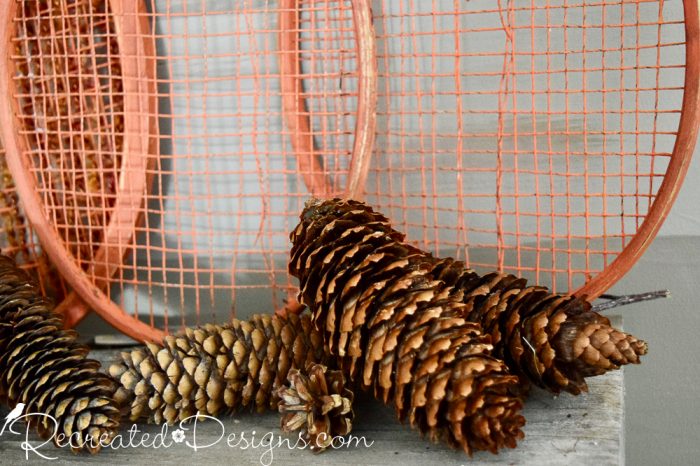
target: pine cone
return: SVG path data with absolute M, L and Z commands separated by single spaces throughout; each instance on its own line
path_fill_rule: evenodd
M 537 385 L 556 393 L 563 390 L 576 395 L 587 390 L 586 377 L 600 375 L 630 363 L 638 364 L 641 356 L 647 353 L 646 343 L 611 326 L 609 319 L 591 310 L 591 305 L 584 298 L 550 293 L 546 287 L 526 286 L 526 281 L 508 274 L 492 273 L 481 277 L 465 267 L 463 263 L 445 259 L 436 262 L 434 273 L 435 277 L 466 291 L 463 300 L 467 305 L 467 319 L 481 323 L 491 336 L 497 349 L 496 355 L 503 358 L 512 369 Z
M 277 394 L 280 399 L 279 406 L 279 411 L 286 414 L 282 417 L 281 426 L 283 431 L 290 432 L 301 429 L 312 451 L 319 452 L 323 451 L 329 447 L 334 437 L 346 435 L 351 432 L 354 413 L 352 408 L 353 392 L 347 388 L 345 378 L 341 371 L 331 370 L 320 364 L 312 364 L 303 373 L 298 369 L 291 369 L 288 374 L 289 386 L 280 387 Z
M 258 315 L 247 321 L 233 320 L 231 324 L 221 326 L 213 325 L 186 329 L 185 335 L 166 337 L 163 345 L 149 344 L 145 347 L 122 353 L 121 360 L 112 364 L 108 371 L 121 384 L 114 397 L 129 408 L 128 418 L 132 421 L 144 419 L 151 423 L 173 423 L 199 413 L 213 416 L 245 407 L 254 408 L 259 412 L 269 409 L 277 410 L 278 399 L 276 389 L 285 384 L 290 369 L 303 367 L 309 362 L 325 362 L 325 357 L 320 334 L 314 330 L 308 313 L 299 316 L 291 315 L 285 319 L 276 316 Z
M 376 397 L 393 405 L 400 420 L 405 420 L 434 441 L 441 440 L 468 453 L 475 449 L 495 452 L 503 446 L 513 447 L 523 435 L 520 429 L 525 422 L 519 412 L 522 407 L 517 377 L 510 375 L 502 362 L 490 356 L 491 346 L 488 336 L 482 335 L 477 324 L 465 321 L 461 293 L 427 274 L 425 256 L 415 249 L 401 242 L 402 235 L 367 217 L 357 202 L 311 201 L 302 214 L 300 224 L 291 235 L 293 245 L 289 271 L 300 280 L 300 301 L 313 311 L 315 324 L 321 331 L 330 352 L 350 380 L 367 389 L 372 387 Z
M 483 330 L 491 336 L 494 347 L 494 355 L 504 360 L 511 370 L 534 384 L 556 393 L 563 390 L 575 394 L 587 390 L 586 377 L 599 375 L 629 363 L 639 363 L 640 357 L 647 352 L 646 343 L 630 335 L 613 328 L 607 318 L 591 310 L 590 304 L 583 298 L 550 293 L 545 287 L 527 286 L 526 280 L 508 274 L 492 273 L 482 276 L 465 267 L 464 263 L 449 258 L 439 259 L 410 245 L 403 244 L 410 254 L 420 256 L 420 266 L 435 279 L 441 281 L 461 294 L 461 300 L 465 305 L 460 312 L 467 320 L 481 324 Z M 349 229 L 366 224 L 372 231 L 402 242 L 405 236 L 392 228 L 388 219 L 364 204 L 354 201 L 333 200 L 314 207 L 315 215 L 334 215 Z M 306 215 L 314 215 L 308 208 Z
M 65 435 L 64 445 L 70 440 L 71 449 L 75 452 L 83 450 L 95 453 L 113 438 L 117 431 L 120 413 L 111 396 L 115 388 L 113 380 L 98 371 L 100 366 L 99 362 L 85 358 L 89 348 L 77 343 L 75 331 L 63 330 L 62 319 L 52 311 L 52 307 L 26 273 L 17 267 L 12 260 L 0 255 L 0 402 L 13 406 L 20 402 L 25 404 L 25 413 L 42 413 L 52 416 L 58 423 L 57 428 L 46 418 L 29 418 L 43 438 L 52 437 L 59 447 L 60 434 Z

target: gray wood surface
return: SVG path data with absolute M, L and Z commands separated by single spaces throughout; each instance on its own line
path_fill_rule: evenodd
M 95 456 L 73 454 L 66 450 L 47 445 L 39 449 L 40 454 L 57 458 L 50 463 L 71 464 L 86 462 L 102 464 L 265 464 L 285 465 L 302 463 L 352 465 L 364 464 L 383 465 L 469 464 L 474 465 L 489 463 L 545 465 L 564 464 L 622 464 L 623 373 L 618 371 L 607 375 L 591 379 L 589 393 L 578 397 L 565 394 L 557 397 L 536 389 L 528 400 L 524 413 L 527 420 L 524 439 L 516 449 L 504 451 L 497 456 L 483 451 L 476 453 L 471 459 L 464 454 L 441 445 L 432 444 L 410 428 L 397 422 L 393 411 L 365 395 L 358 397 L 353 435 L 365 438 L 368 446 L 346 447 L 316 455 L 307 450 L 291 450 L 284 444 L 271 450 L 264 440 L 274 436 L 272 444 L 276 446 L 281 438 L 289 438 L 292 446 L 297 438 L 283 435 L 279 429 L 279 416 L 275 413 L 260 415 L 242 413 L 216 421 L 199 421 L 196 426 L 196 439 L 190 423 L 183 443 L 173 443 L 171 434 L 178 426 L 168 428 L 166 438 L 172 445 L 156 449 L 143 446 L 106 450 Z M 45 462 L 36 453 L 23 451 L 21 443 L 25 440 L 24 435 L 13 435 L 6 432 L 0 438 L 0 464 L 16 464 L 29 463 Z M 143 432 L 153 436 L 162 431 L 160 426 L 139 425 L 135 441 L 141 440 Z M 226 439 L 233 433 L 237 442 L 243 433 L 248 441 L 255 439 L 246 449 L 244 443 L 229 446 Z M 201 446 L 214 443 L 223 431 L 224 437 L 211 447 L 195 450 L 185 442 Z M 116 351 L 95 353 L 99 359 L 109 359 Z M 42 442 L 32 433 L 28 439 L 33 446 Z M 128 444 L 130 424 L 122 432 Z M 4 419 L 6 411 L 2 411 L 0 419 Z

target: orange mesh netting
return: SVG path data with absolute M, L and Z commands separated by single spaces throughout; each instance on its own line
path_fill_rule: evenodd
M 8 163 L 22 203 L 42 245 L 75 293 L 62 307 L 75 322 L 89 305 L 117 328 L 137 338 L 152 339 L 186 325 L 229 318 L 237 309 L 249 313 L 282 308 L 294 296 L 295 284 L 287 274 L 288 234 L 308 196 L 362 196 L 388 213 L 409 238 L 441 255 L 455 255 L 477 268 L 513 271 L 561 291 L 581 289 L 597 296 L 629 268 L 658 229 L 683 178 L 698 129 L 698 2 L 575 0 L 374 0 L 250 0 L 237 2 L 148 0 L 33 0 L 2 3 L 4 36 L 0 87 L 13 104 L 0 109 L 0 122 Z
M 480 270 L 498 269 L 522 275 L 560 291 L 575 290 L 588 282 L 582 291 L 598 296 L 633 263 L 641 245 L 630 245 L 633 239 L 646 242 L 652 229 L 660 225 L 659 218 L 689 156 L 679 134 L 697 125 L 696 76 L 685 82 L 686 52 L 697 55 L 697 5 L 687 1 L 685 16 L 682 2 L 559 0 L 535 1 L 477 0 L 453 2 L 415 1 L 383 2 L 374 8 L 380 82 L 376 154 L 367 191 L 371 200 L 385 209 L 423 246 L 442 254 L 454 254 Z M 642 224 L 655 205 L 657 213 L 642 232 Z M 612 270 L 610 265 L 626 247 L 627 253 Z M 657 200 L 663 182 L 667 185 L 661 200 Z M 681 114 L 684 96 L 691 102 Z M 685 28 L 692 32 L 685 44 Z

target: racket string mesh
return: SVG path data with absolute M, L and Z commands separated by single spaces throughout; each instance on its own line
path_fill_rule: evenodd
M 354 133 L 358 80 L 351 1 L 303 1 L 284 7 L 283 2 L 254 0 L 238 2 L 150 0 L 125 4 L 116 12 L 113 1 L 19 2 L 15 30 L 16 99 L 38 189 L 49 220 L 75 259 L 109 299 L 128 312 L 158 328 L 226 320 L 236 308 L 263 313 L 282 306 L 293 286 L 286 272 L 288 233 L 309 194 L 305 181 L 319 177 L 330 195 L 342 195 L 349 170 Z M 101 254 L 120 188 L 132 182 L 147 165 L 147 181 L 136 195 L 139 218 L 116 237 L 122 244 L 123 258 Z M 307 155 L 292 146 L 283 103 L 289 96 L 302 104 L 291 110 L 306 123 Z M 280 43 L 281 16 L 292 14 L 298 44 Z M 128 82 L 139 79 L 149 95 L 138 95 L 129 110 L 123 96 Z M 286 53 L 298 65 L 295 74 L 283 73 L 280 62 Z M 305 155 L 315 160 L 311 173 L 301 173 L 297 158 Z M 136 151 L 125 147 L 125 140 L 141 137 L 149 142 Z M 119 263 L 112 276 L 94 268 Z M 125 158 L 148 160 L 143 164 L 126 165 Z M 142 116 L 149 124 L 128 126 Z M 139 77 L 125 62 L 138 63 Z
M 12 177 L 7 167 L 4 151 L 0 145 L 0 219 L 2 230 L 0 237 L 0 250 L 2 254 L 14 260 L 20 267 L 28 272 L 38 285 L 42 294 L 57 302 L 61 301 L 67 293 L 67 286 L 42 249 L 34 232 L 30 226 L 23 209 Z
M 382 2 L 374 8 L 380 76 L 377 151 L 367 188 L 369 201 L 383 208 L 426 249 L 458 257 L 482 271 L 497 269 L 526 276 L 561 291 L 574 291 L 609 265 L 637 232 L 663 180 L 675 140 L 684 88 L 683 8 L 681 2 L 473 0 L 469 2 L 419 1 Z
M 17 34 L 14 61 L 17 73 L 16 80 L 21 129 L 28 141 L 33 173 L 41 187 L 40 193 L 51 222 L 64 240 L 67 247 L 85 270 L 91 265 L 103 234 L 103 228 L 108 223 L 113 203 L 123 147 L 123 99 L 117 42 L 106 1 L 82 1 L 72 2 L 22 2 L 18 9 Z
M 501 270 L 524 276 L 559 291 L 574 291 L 602 275 L 641 229 L 668 171 L 679 125 L 686 70 L 683 2 L 636 0 L 371 0 L 242 0 L 237 2 L 212 0 L 14 0 L 10 62 L 14 66 L 10 92 L 14 94 L 22 143 L 18 143 L 39 197 L 42 214 L 90 285 L 73 287 L 105 314 L 119 314 L 120 309 L 157 330 L 228 319 L 238 308 L 244 316 L 282 307 L 297 285 L 287 274 L 288 235 L 309 196 L 345 196 L 368 161 L 365 197 L 422 248 L 443 256 L 455 256 L 481 271 Z M 372 142 L 366 131 L 377 134 L 370 160 L 358 161 L 358 141 Z M 94 285 L 104 297 L 85 297 Z

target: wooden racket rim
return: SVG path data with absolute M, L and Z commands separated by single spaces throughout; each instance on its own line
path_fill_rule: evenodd
M 326 197 L 337 192 L 327 177 L 323 176 L 323 167 L 322 160 L 316 153 L 307 102 L 303 95 L 303 77 L 301 63 L 301 51 L 299 47 L 299 0 L 281 0 L 279 13 L 280 83 L 284 120 L 290 135 L 291 144 L 298 163 L 298 168 L 310 193 L 317 197 Z M 356 117 L 353 146 L 348 177 L 342 196 L 353 198 L 362 197 L 373 150 L 376 131 L 377 83 L 378 75 L 376 53 L 376 39 L 373 26 L 371 7 L 367 0 L 352 0 L 351 4 L 358 69 L 358 92 Z
M 303 76 L 301 62 L 299 15 L 299 0 L 280 0 L 278 44 L 281 52 L 279 56 L 281 97 L 283 118 L 290 136 L 290 141 L 304 182 L 311 195 L 317 197 L 327 197 L 336 192 L 327 177 L 323 176 L 323 165 L 320 157 L 316 155 L 312 128 L 306 100 L 303 95 Z M 348 177 L 342 196 L 349 198 L 360 199 L 364 196 L 364 189 L 370 166 L 376 134 L 377 92 L 378 71 L 376 52 L 376 41 L 371 6 L 366 0 L 351 0 L 353 26 L 355 33 L 355 46 L 358 65 L 358 93 L 354 139 Z M 296 300 L 296 292 L 289 292 L 285 307 L 274 311 L 283 317 L 288 312 L 296 314 L 305 308 Z
M 639 229 L 631 240 L 611 263 L 601 272 L 573 293 L 579 295 L 584 295 L 591 299 L 598 297 L 624 276 L 638 260 L 654 239 L 673 205 L 688 170 L 695 147 L 700 126 L 700 9 L 698 0 L 684 0 L 685 48 L 685 85 L 678 130 L 671 158 L 662 182 L 655 199 Z
M 140 340 L 160 341 L 165 334 L 162 330 L 150 326 L 128 314 L 105 294 L 102 288 L 106 283 L 99 284 L 92 281 L 86 272 L 79 267 L 74 257 L 64 245 L 63 240 L 44 214 L 44 207 L 35 178 L 32 174 L 27 140 L 20 135 L 19 109 L 11 84 L 12 77 L 17 76 L 12 57 L 13 23 L 17 13 L 17 2 L 0 2 L 0 14 L 6 19 L 0 22 L 0 58 L 0 95 L 4 95 L 7 103 L 0 111 L 0 120 L 8 165 L 27 215 L 44 249 L 66 280 L 85 302 L 115 328 Z M 142 88 L 144 80 L 140 71 L 147 72 L 142 61 L 148 58 L 142 55 L 121 62 L 124 88 L 124 115 L 126 132 L 115 205 L 110 221 L 106 228 L 104 246 L 97 250 L 96 257 L 102 257 L 106 260 L 93 272 L 100 273 L 105 281 L 120 264 L 129 243 L 133 236 L 136 225 L 138 208 L 143 201 L 147 180 L 146 169 L 149 157 L 142 138 L 150 136 L 152 120 L 148 115 L 155 115 L 155 109 L 144 108 L 140 92 L 129 93 L 125 91 L 131 87 Z M 122 30 L 118 32 L 121 59 L 125 56 L 122 46 L 129 37 L 119 37 L 126 30 L 135 31 L 142 25 L 138 20 L 141 15 L 129 14 L 129 2 L 110 0 L 110 5 L 125 13 Z M 149 46 L 141 44 L 136 46 L 138 52 L 145 53 Z M 144 5 L 139 0 L 138 4 L 141 9 Z

